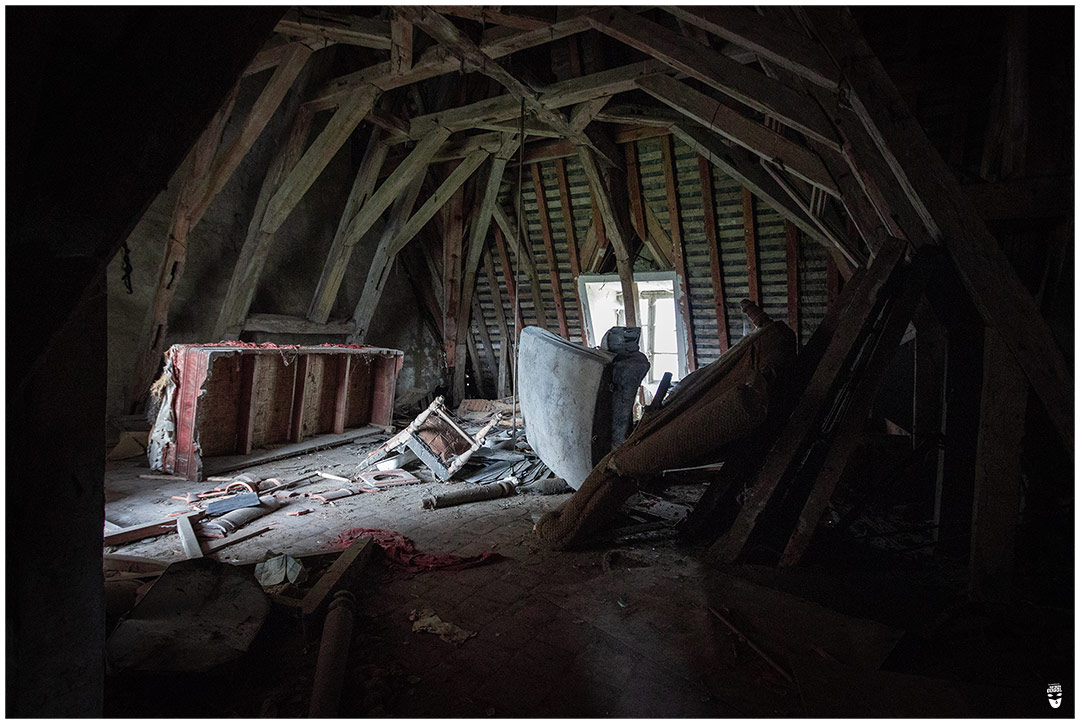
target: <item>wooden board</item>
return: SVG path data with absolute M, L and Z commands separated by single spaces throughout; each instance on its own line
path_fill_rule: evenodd
M 270 450 L 260 451 L 247 455 L 222 456 L 210 459 L 205 462 L 203 473 L 207 476 L 216 475 L 283 459 L 315 451 L 339 446 L 385 432 L 385 426 L 372 426 L 350 430 L 341 434 L 320 435 L 305 441 L 283 445 Z
M 822 414 L 835 380 L 858 338 L 865 323 L 877 304 L 880 294 L 903 259 L 905 245 L 898 240 L 891 240 L 867 270 L 838 324 L 827 347 L 794 411 L 767 455 L 750 488 L 750 494 L 732 526 L 710 549 L 710 554 L 724 561 L 733 562 L 741 553 L 759 517 L 793 464 L 798 460 Z

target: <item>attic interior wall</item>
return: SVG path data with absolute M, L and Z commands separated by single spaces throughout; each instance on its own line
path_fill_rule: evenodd
M 167 344 L 215 341 L 211 336 L 270 161 L 287 128 L 280 107 L 188 238 L 188 257 L 170 312 Z M 367 134 L 360 132 L 343 146 L 276 234 L 249 312 L 302 317 L 306 315 L 353 179 L 353 157 L 362 154 Z M 171 216 L 186 168 L 186 162 L 158 195 L 127 239 L 132 267 L 132 294 L 128 293 L 122 281 L 123 254 L 115 255 L 107 272 L 108 322 L 108 382 L 107 415 L 111 418 L 126 414 L 124 395 L 136 362 L 136 343 L 152 299 Z M 432 360 L 430 350 L 437 342 L 422 321 L 411 289 L 396 265 L 380 302 L 366 343 L 405 350 L 405 362 L 398 381 L 399 392 L 414 387 L 433 388 L 441 378 L 441 360 Z M 359 241 L 330 319 L 349 319 L 362 290 L 372 252 L 382 230 L 380 222 Z M 267 71 L 243 83 L 234 113 L 224 133 L 223 146 L 228 144 L 262 87 Z M 241 338 L 247 341 L 286 344 L 315 344 L 346 341 L 343 335 L 324 337 L 247 332 Z M 331 114 L 318 115 L 308 138 L 314 139 Z
M 677 138 L 673 141 L 677 190 L 689 281 L 695 352 L 699 366 L 715 361 L 721 354 L 715 312 L 709 252 L 703 224 L 702 194 L 696 152 Z M 721 251 L 729 346 L 753 331 L 740 310 L 739 302 L 750 294 L 740 184 L 713 167 L 712 177 L 718 240 Z M 781 216 L 761 200 L 755 199 L 755 222 L 763 307 L 773 318 L 787 322 L 787 281 L 785 224 Z M 576 286 L 572 280 L 563 212 L 554 161 L 539 162 L 571 341 L 582 342 L 582 332 Z M 801 340 L 808 339 L 826 312 L 826 252 L 817 242 L 802 237 L 799 247 L 798 286 Z M 549 329 L 558 332 L 555 304 L 531 171 L 528 167 L 523 175 L 522 203 L 528 238 L 537 268 Z M 659 138 L 636 141 L 642 196 L 670 237 L 671 227 Z M 564 158 L 569 188 L 571 210 L 579 251 L 592 223 L 592 208 L 584 171 L 577 157 Z M 502 344 L 495 318 L 494 300 L 485 274 L 478 274 L 477 291 L 497 360 Z M 537 316 L 527 275 L 522 268 L 518 283 L 525 324 L 537 324 Z M 512 304 L 504 284 L 502 267 L 493 241 L 489 240 L 506 321 L 512 329 Z M 516 202 L 512 185 L 517 169 L 510 169 L 500 195 L 500 203 L 512 214 Z M 481 342 L 477 342 L 489 390 L 498 372 L 488 367 Z M 638 255 L 636 269 L 656 268 L 644 247 Z

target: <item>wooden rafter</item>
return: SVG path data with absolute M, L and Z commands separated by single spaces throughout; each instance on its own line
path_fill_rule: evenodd
M 409 218 L 422 189 L 425 173 L 421 171 L 413 175 L 394 200 L 372 256 L 365 281 L 352 316 L 356 328 L 354 341 L 364 343 L 392 265 L 388 252 L 390 245 Z M 441 312 L 437 319 L 441 328 L 443 320 Z
M 441 6 L 437 7 L 439 13 L 465 19 L 472 20 L 486 24 L 500 26 L 520 30 L 538 30 L 548 27 L 550 23 L 538 18 L 475 6 Z
M 516 290 L 515 276 L 501 227 L 497 226 L 492 230 L 501 266 L 510 304 L 515 316 L 515 341 L 524 326 L 523 315 Z
M 309 147 L 304 151 L 312 114 L 303 110 L 299 117 L 304 123 L 295 126 L 279 166 L 272 166 L 262 189 L 269 194 L 264 203 L 262 194 L 249 229 L 249 234 L 234 273 L 215 329 L 217 338 L 236 333 L 246 316 L 274 235 L 375 102 L 378 91 L 371 87 L 358 89 L 341 105 Z
M 611 9 L 608 14 L 591 16 L 590 21 L 596 29 L 664 62 L 677 70 L 722 92 L 749 107 L 778 119 L 787 125 L 839 151 L 839 140 L 830 120 L 809 97 L 711 49 L 688 37 L 683 36 L 645 18 L 632 15 L 621 9 Z
M 469 39 L 452 23 L 433 9 L 421 6 L 403 6 L 398 10 L 415 25 L 434 38 L 444 47 L 480 72 L 495 80 L 508 90 L 511 96 L 519 101 L 539 119 L 563 136 L 581 145 L 589 146 L 598 153 L 603 155 L 609 164 L 617 165 L 617 160 L 611 158 L 610 151 L 601 144 L 594 143 L 585 131 L 572 129 L 568 120 L 561 112 L 541 102 L 540 94 L 512 74 Z
M 193 217 L 199 220 L 211 202 L 221 190 L 262 132 L 265 127 L 279 107 L 286 94 L 304 67 L 312 51 L 303 44 L 293 43 L 288 46 L 289 50 L 284 56 L 247 115 L 234 139 L 215 161 L 213 167 L 207 175 L 200 190 L 200 197 L 193 211 Z
M 758 269 L 758 253 L 753 194 L 747 188 L 743 187 L 741 193 L 741 202 L 744 242 L 746 251 L 749 297 L 754 303 L 760 306 L 762 302 L 760 290 L 760 277 Z
M 590 149 L 581 148 L 578 153 L 589 182 L 590 191 L 601 219 L 605 236 L 609 240 L 614 251 L 617 269 L 623 294 L 626 326 L 637 326 L 636 287 L 633 277 L 633 262 L 629 252 L 630 228 L 628 208 L 617 206 L 613 198 L 608 180 L 604 176 Z
M 799 305 L 799 231 L 791 222 L 785 221 L 785 258 L 787 309 L 787 323 L 796 336 L 797 345 L 801 339 Z
M 833 91 L 838 90 L 841 73 L 822 47 L 805 36 L 778 23 L 768 21 L 749 8 L 729 6 L 717 7 L 693 6 L 664 6 L 665 10 L 682 20 L 750 51 L 812 82 Z
M 578 247 L 568 180 L 565 163 L 562 159 L 556 159 L 555 164 L 556 177 L 559 190 L 560 204 L 567 245 L 574 295 L 577 302 L 581 335 L 583 341 L 585 337 L 585 319 L 583 305 L 578 289 L 578 280 L 580 273 L 580 263 L 578 253 Z
M 646 60 L 552 84 L 544 88 L 534 95 L 535 103 L 551 109 L 573 106 L 634 89 L 638 79 L 674 71 L 660 61 Z M 503 95 L 416 117 L 409 123 L 409 140 L 420 139 L 438 126 L 456 131 L 472 129 L 481 123 L 503 123 L 517 120 L 520 115 L 520 99 L 510 94 Z M 579 137 L 568 135 L 568 121 L 563 120 L 565 128 L 552 124 L 544 116 L 539 119 L 568 139 Z
M 674 267 L 674 261 L 671 240 L 667 235 L 657 233 L 658 223 L 653 224 L 655 214 L 642 197 L 640 172 L 637 157 L 637 148 L 635 143 L 624 144 L 626 176 L 631 225 L 656 263 L 659 269 L 666 270 Z
M 742 115 L 723 103 L 695 90 L 686 84 L 663 74 L 637 80 L 637 86 L 662 102 L 683 113 L 695 122 L 765 159 L 786 169 L 798 177 L 834 195 L 839 193 L 820 158 L 808 149 L 759 123 Z
M 561 280 L 559 275 L 558 262 L 555 254 L 554 243 L 543 183 L 542 174 L 539 164 L 532 164 L 530 168 L 536 196 L 537 208 L 549 271 L 549 275 L 560 335 L 569 340 L 569 332 L 563 299 Z
M 661 141 L 661 148 L 665 180 L 665 185 L 676 275 L 681 289 L 677 309 L 686 331 L 686 355 L 688 371 L 694 371 L 697 367 L 694 330 L 690 302 L 690 290 L 685 248 L 682 237 L 682 224 L 677 185 L 677 170 L 675 164 L 672 140 L 669 136 Z
M 396 11 L 392 11 L 391 20 L 391 50 L 390 73 L 397 75 L 405 73 L 412 67 L 413 55 L 413 28 L 411 22 Z
M 339 106 L 337 110 L 283 181 L 269 202 L 263 228 L 269 233 L 275 233 L 337 152 L 374 105 L 379 92 L 372 86 L 358 90 Z
M 251 76 L 281 65 L 286 59 L 290 57 L 295 48 L 302 45 L 311 51 L 315 51 L 333 45 L 333 41 L 286 41 L 279 36 L 275 36 L 275 38 L 255 56 L 243 72 L 243 77 Z
M 324 265 L 311 307 L 311 315 L 317 318 L 328 314 L 334 303 L 354 247 L 384 212 L 415 178 L 424 174 L 433 155 L 450 134 L 445 131 L 433 134 L 417 145 L 351 218 L 341 235 L 341 243 L 333 248 Z
M 287 11 L 274 30 L 283 35 L 304 38 L 327 39 L 339 43 L 388 50 L 391 46 L 390 25 L 388 21 L 348 14 L 330 13 L 309 8 L 295 8 Z
M 490 156 L 487 151 L 479 150 L 464 159 L 446 177 L 436 190 L 415 212 L 392 240 L 388 252 L 391 259 L 414 238 L 419 231 L 452 197 Z
M 529 281 L 536 320 L 536 324 L 544 329 L 548 329 L 548 321 L 537 269 L 532 253 L 531 243 L 528 236 L 527 228 L 522 228 L 521 245 L 518 244 L 518 224 L 510 219 L 505 209 L 497 203 L 493 210 L 493 216 L 500 227 L 507 241 L 507 248 L 514 252 L 515 260 L 524 269 Z
M 831 243 L 804 211 L 795 206 L 788 195 L 756 160 L 743 149 L 728 147 L 712 134 L 700 127 L 692 125 L 676 124 L 672 126 L 673 133 L 725 173 L 737 181 L 816 241 L 829 248 Z
M 264 231 L 262 227 L 269 202 L 283 180 L 298 161 L 310 131 L 312 116 L 301 107 L 297 110 L 286 140 L 272 160 L 265 178 L 242 246 L 214 329 L 214 339 L 223 339 L 238 335 L 245 320 L 268 254 L 273 235 Z
M 713 303 L 717 321 L 717 330 L 721 353 L 726 352 L 730 346 L 729 333 L 726 314 L 725 294 L 723 276 L 723 261 L 717 231 L 717 224 L 711 172 L 709 161 L 704 156 L 698 156 L 698 169 L 702 196 L 703 216 L 703 223 L 707 244 L 709 251 L 713 293 Z
M 500 353 L 499 357 L 497 393 L 500 398 L 505 397 L 508 392 L 508 379 L 512 379 L 512 374 L 508 368 L 514 364 L 514 358 L 511 353 L 512 337 L 506 320 L 500 288 L 495 272 L 491 251 L 486 242 L 482 258 L 485 275 L 491 293 L 495 320 L 499 332 L 500 346 Z M 497 227 L 493 233 L 499 233 Z
M 341 258 L 345 248 L 345 232 L 349 223 L 355 215 L 368 201 L 374 189 L 378 176 L 386 157 L 388 146 L 380 129 L 376 128 L 372 131 L 343 212 L 338 224 L 328 255 L 331 260 Z M 321 323 L 326 321 L 330 315 L 333 299 L 326 299 L 316 292 L 308 311 L 308 317 L 311 321 Z
M 851 91 L 851 105 L 893 173 L 893 178 L 926 226 L 931 238 L 945 245 L 968 292 L 985 322 L 1000 333 L 1054 422 L 1068 449 L 1074 447 L 1073 375 L 1037 306 L 983 221 L 966 202 L 957 180 L 933 147 L 878 60 L 867 45 L 849 12 L 813 12 L 808 13 L 815 31 L 833 57 Z
M 443 218 L 443 288 L 444 344 L 447 365 L 455 368 L 455 403 L 461 400 L 464 390 L 464 360 L 465 350 L 460 350 L 457 342 L 458 322 L 459 314 L 468 317 L 464 302 L 461 298 L 461 281 L 463 245 L 464 213 L 464 189 L 459 187 L 450 197 L 442 210 Z M 458 369 L 461 370 L 461 389 L 457 389 Z
M 370 83 L 385 91 L 417 83 L 440 75 L 461 71 L 461 59 L 441 45 L 428 48 L 406 72 L 394 73 L 390 60 L 333 79 L 325 84 L 308 102 L 319 108 L 331 108 L 355 86 Z M 555 41 L 590 29 L 587 11 L 583 13 L 567 13 L 565 17 L 545 27 L 530 31 L 516 32 L 493 32 L 486 34 L 479 47 L 484 54 L 493 59 L 498 59 L 518 51 Z M 502 27 L 492 31 L 504 31 Z
M 169 231 L 153 297 L 139 340 L 139 352 L 127 395 L 128 403 L 141 399 L 151 382 L 164 350 L 167 332 L 170 306 L 186 261 L 188 235 L 193 225 L 193 207 L 198 203 L 204 181 L 220 144 L 225 125 L 232 113 L 239 87 L 237 82 L 194 146 L 189 156 L 188 168 L 180 189 L 170 222 Z

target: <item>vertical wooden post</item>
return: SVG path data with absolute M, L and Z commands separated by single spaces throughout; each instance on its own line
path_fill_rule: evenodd
M 391 12 L 391 74 L 401 74 L 410 69 L 412 65 L 413 26 L 411 22 L 396 12 Z
M 290 420 L 290 429 L 289 440 L 294 443 L 302 441 L 302 437 L 304 406 L 306 391 L 309 362 L 309 355 L 302 354 L 297 357 L 295 364 L 293 396 Z
M 835 309 L 837 300 L 839 295 L 839 272 L 835 260 L 831 254 L 827 256 L 826 267 L 827 310 L 828 311 Z
M 349 375 L 351 367 L 351 354 L 341 354 L 338 360 L 332 433 L 339 434 L 344 433 L 348 400 Z
M 563 301 L 561 282 L 558 272 L 558 262 L 556 258 L 547 205 L 543 184 L 542 175 L 539 163 L 533 163 L 530 167 L 536 196 L 537 208 L 545 249 L 556 312 L 560 333 L 565 339 L 569 339 L 569 333 Z
M 756 304 L 761 305 L 758 265 L 758 259 L 754 213 L 753 195 L 747 188 L 742 187 L 742 217 L 746 250 L 749 291 L 749 298 Z
M 510 304 L 514 308 L 516 341 L 523 328 L 523 315 L 517 295 L 513 270 L 507 250 L 506 242 L 500 229 L 496 226 L 493 230 Z
M 388 426 L 392 425 L 393 409 L 393 403 L 396 385 L 396 377 L 401 357 L 378 357 L 371 367 L 374 378 L 372 388 L 371 415 L 371 425 Z
M 1020 456 L 1028 394 L 1027 381 L 1001 336 L 993 328 L 987 328 L 984 339 L 982 395 L 977 446 L 970 560 L 970 593 L 974 599 L 1001 602 L 1008 601 L 1011 584 L 1015 542 L 1020 502 Z
M 584 344 L 585 336 L 585 329 L 584 306 L 578 291 L 578 281 L 580 273 L 579 255 L 567 174 L 564 159 L 560 158 L 555 160 L 555 166 L 560 196 L 560 202 L 570 262 L 574 294 L 578 308 L 581 338 Z
M 484 353 L 493 374 L 497 374 L 498 366 L 495 355 L 486 320 L 479 297 L 479 293 L 474 291 L 472 298 L 472 317 L 478 327 L 478 332 L 481 342 L 484 346 Z
M 916 330 L 914 353 L 914 384 L 913 407 L 912 444 L 914 450 L 925 449 L 932 439 L 939 439 L 943 432 L 947 336 L 943 324 L 934 314 L 928 303 L 924 302 L 916 313 L 914 321 Z M 920 473 L 922 483 L 929 494 L 927 498 L 932 504 L 942 483 L 942 456 L 939 444 L 931 446 L 925 466 Z
M 647 228 L 644 207 L 641 190 L 640 176 L 637 159 L 637 144 L 632 142 L 624 145 L 627 187 L 629 201 L 631 220 L 636 231 L 641 238 L 645 239 L 647 235 Z
M 703 221 L 710 257 L 710 263 L 715 311 L 717 320 L 717 330 L 721 353 L 726 352 L 730 345 L 726 313 L 722 257 L 717 234 L 717 226 L 710 163 L 704 156 L 698 156 L 698 167 L 702 193 Z
M 504 397 L 508 394 L 507 381 L 509 377 L 507 366 L 513 364 L 513 357 L 510 353 L 512 341 L 508 326 L 506 321 L 502 298 L 494 268 L 492 257 L 489 249 L 485 247 L 483 257 L 484 270 L 492 296 L 496 322 L 500 336 L 500 361 L 498 365 L 498 386 L 497 393 L 500 398 Z M 494 232 L 498 233 L 497 227 Z
M 251 452 L 255 418 L 254 407 L 256 377 L 259 355 L 240 355 L 241 364 L 240 379 L 240 392 L 238 402 L 237 441 L 237 454 L 247 454 Z
M 686 263 L 686 256 L 682 236 L 681 213 L 678 197 L 677 183 L 677 172 L 674 161 L 673 139 L 670 135 L 660 139 L 664 169 L 670 228 L 676 275 L 682 292 L 678 299 L 677 310 L 682 320 L 685 331 L 687 368 L 691 372 L 696 369 L 696 356 L 690 300 L 690 291 Z
M 467 313 L 459 309 L 462 259 L 463 223 L 463 189 L 459 188 L 450 198 L 444 208 L 445 226 L 443 269 L 444 267 L 444 347 L 448 366 L 453 366 L 456 360 L 457 322 L 458 314 Z
M 796 336 L 797 344 L 801 345 L 801 337 L 799 307 L 799 230 L 789 221 L 785 221 L 786 247 L 787 314 L 787 323 Z

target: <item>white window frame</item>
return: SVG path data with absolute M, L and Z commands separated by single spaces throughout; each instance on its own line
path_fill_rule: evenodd
M 652 271 L 648 272 L 634 272 L 634 281 L 671 281 L 674 294 L 679 380 L 688 374 L 687 352 L 689 339 L 682 315 L 678 313 L 683 300 L 682 288 L 675 271 Z M 578 278 L 578 295 L 581 302 L 584 316 L 583 325 L 586 336 L 586 346 L 597 347 L 600 341 L 592 327 L 586 284 L 600 282 L 620 282 L 618 274 L 581 274 Z

